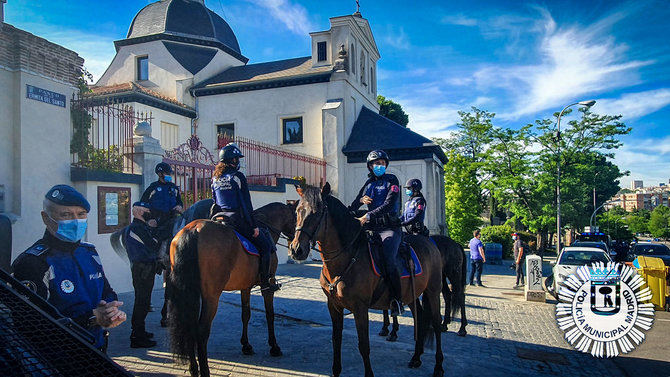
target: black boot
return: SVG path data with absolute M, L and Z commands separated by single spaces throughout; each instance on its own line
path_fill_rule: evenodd
M 268 291 L 274 292 L 280 290 L 280 285 L 275 282 L 274 279 L 271 282 L 269 273 L 270 265 L 270 258 L 269 253 L 265 253 L 261 252 L 260 259 L 259 267 L 260 279 L 260 285 L 261 291 Z
M 397 271 L 396 271 L 388 275 L 388 279 L 391 299 L 390 308 L 392 316 L 396 316 L 401 315 L 404 311 L 404 307 L 402 303 L 401 292 L 401 286 L 400 277 Z
M 156 346 L 157 343 L 149 337 L 147 336 L 147 332 L 143 330 L 133 330 L 130 337 L 131 344 L 130 345 L 131 348 L 148 348 Z

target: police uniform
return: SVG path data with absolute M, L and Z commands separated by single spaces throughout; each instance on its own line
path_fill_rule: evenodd
M 69 242 L 59 239 L 46 230 L 43 237 L 16 258 L 12 265 L 13 276 L 53 305 L 62 314 L 89 331 L 95 337 L 95 347 L 104 350 L 106 346 L 105 330 L 92 322 L 93 311 L 101 300 L 108 302 L 117 301 L 117 295 L 111 287 L 104 273 L 100 258 L 93 244 L 79 241 Z M 80 206 L 89 211 L 91 207 L 84 197 L 70 186 L 61 185 L 53 187 L 47 194 L 46 198 L 58 204 L 68 206 Z
M 424 223 L 426 203 L 425 199 L 421 193 L 414 193 L 405 204 L 404 210 L 401 218 L 402 222 L 401 225 L 404 226 L 407 232 L 413 234 L 425 234 L 426 232 Z
M 135 348 L 142 347 L 150 347 L 156 344 L 154 341 L 148 339 L 151 334 L 146 332 L 145 325 L 145 320 L 150 308 L 151 300 L 151 295 L 154 284 L 154 276 L 157 270 L 159 242 L 154 236 L 145 222 L 135 217 L 124 233 L 127 253 L 131 264 L 131 272 L 134 291 L 134 303 L 131 321 L 132 332 L 131 333 L 131 347 Z M 133 205 L 146 206 L 144 203 L 136 203 Z
M 156 220 L 158 224 L 158 228 L 157 235 L 160 241 L 170 238 L 172 234 L 172 209 L 176 206 L 184 206 L 180 194 L 179 188 L 173 182 L 166 182 L 156 181 L 151 184 L 144 192 L 140 200 L 141 202 L 146 203 L 151 211 L 152 218 Z
M 368 228 L 381 238 L 383 251 L 382 264 L 391 292 L 392 297 L 401 302 L 401 293 L 400 278 L 397 265 L 397 254 L 401 239 L 401 232 L 398 219 L 400 203 L 399 191 L 399 182 L 396 176 L 389 174 L 384 174 L 378 177 L 371 173 L 371 177 L 367 180 L 348 209 L 355 212 L 363 205 L 360 201 L 362 197 L 367 195 L 372 199 L 372 203 L 368 204 Z

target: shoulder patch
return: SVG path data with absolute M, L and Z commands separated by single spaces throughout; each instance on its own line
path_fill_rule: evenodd
M 43 244 L 37 243 L 25 251 L 26 254 L 28 254 L 36 256 L 40 256 L 42 255 L 49 250 L 49 247 Z

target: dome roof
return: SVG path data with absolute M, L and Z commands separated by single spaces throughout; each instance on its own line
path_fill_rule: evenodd
M 236 37 L 232 30 L 225 20 L 206 7 L 202 0 L 160 0 L 146 6 L 139 11 L 131 23 L 127 36 L 126 42 L 131 39 L 153 36 L 180 37 L 178 38 L 192 40 L 198 43 L 208 45 L 217 45 L 222 44 L 225 50 L 231 50 L 241 56 L 239 45 Z

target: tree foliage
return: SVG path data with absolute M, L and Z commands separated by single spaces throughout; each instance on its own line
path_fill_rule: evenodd
M 384 97 L 385 96 L 377 95 L 377 101 L 380 106 L 380 115 L 381 115 L 405 127 L 406 127 L 409 122 L 409 116 L 406 114 L 401 105 L 391 100 Z
M 649 230 L 651 234 L 655 237 L 661 237 L 666 238 L 670 237 L 670 208 L 662 205 L 655 208 L 651 213 L 648 225 Z
M 446 220 L 450 237 L 462 244 L 466 244 L 471 237 L 473 230 L 477 228 L 481 223 L 480 215 L 482 211 L 479 189 L 475 168 L 462 156 L 451 152 L 447 154 L 448 160 L 444 167 L 445 200 Z
M 612 239 L 619 240 L 632 240 L 634 236 L 631 231 L 627 221 L 627 213 L 622 207 L 615 207 L 598 215 L 598 224 L 600 229 L 608 234 Z

